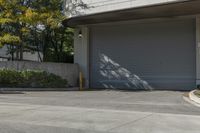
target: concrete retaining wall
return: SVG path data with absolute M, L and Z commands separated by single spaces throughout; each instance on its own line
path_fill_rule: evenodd
M 43 70 L 57 75 L 63 78 L 68 80 L 68 84 L 73 87 L 74 87 L 78 86 L 79 68 L 80 67 L 76 64 L 58 63 L 52 63 L 48 62 L 44 63 L 37 62 L 19 61 L 6 61 L 4 62 L 0 62 L 0 68 L 6 68 L 18 70 Z

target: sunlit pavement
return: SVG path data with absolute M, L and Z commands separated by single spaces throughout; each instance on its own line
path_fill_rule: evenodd
M 87 91 L 83 92 L 28 92 L 12 94 L 0 94 L 0 133 L 200 133 L 200 108 L 191 105 L 182 99 L 182 94 L 185 92 L 163 91 L 144 92 L 118 91 Z

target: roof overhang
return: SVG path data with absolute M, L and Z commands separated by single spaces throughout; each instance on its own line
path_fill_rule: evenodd
M 171 17 L 189 15 L 195 15 L 200 13 L 200 0 L 186 0 L 186 1 L 171 3 L 156 5 L 141 7 L 128 9 L 113 11 L 102 13 L 100 13 L 89 15 L 74 17 L 64 20 L 63 23 L 65 26 L 74 27 L 78 26 L 79 25 L 85 25 L 103 23 L 114 22 L 121 21 L 134 20 L 143 19 L 154 18 Z

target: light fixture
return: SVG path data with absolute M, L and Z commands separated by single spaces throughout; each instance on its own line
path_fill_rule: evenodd
M 78 36 L 80 38 L 84 37 L 82 35 L 82 31 L 80 29 Z

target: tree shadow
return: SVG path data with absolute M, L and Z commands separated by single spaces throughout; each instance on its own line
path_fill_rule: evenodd
M 123 67 L 118 63 L 114 61 L 110 58 L 104 54 L 101 54 L 100 56 L 99 73 L 101 77 L 101 81 L 100 79 L 98 83 L 98 86 L 102 86 L 104 88 L 110 88 L 114 90 L 116 89 L 119 90 L 137 91 L 152 90 L 154 89 L 147 81 L 143 79 L 139 76 L 134 73 Z M 130 88 L 132 89 L 129 89 Z
M 64 14 L 68 17 L 70 17 L 79 15 L 83 15 L 84 13 L 84 9 L 88 9 L 89 8 L 87 4 L 86 4 L 81 0 L 64 0 Z

